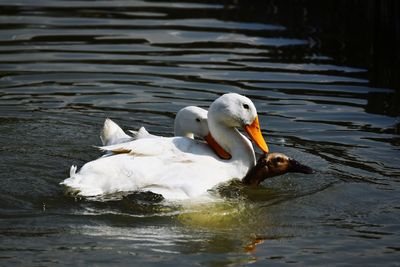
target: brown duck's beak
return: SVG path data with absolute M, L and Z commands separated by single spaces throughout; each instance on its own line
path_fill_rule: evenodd
M 222 159 L 230 159 L 231 157 L 231 155 L 220 146 L 215 140 L 210 133 L 205 137 L 204 138 L 209 145 L 218 156 Z
M 310 174 L 314 173 L 314 170 L 311 168 L 307 166 L 302 164 L 295 160 L 291 158 L 290 157 L 289 162 L 288 172 L 295 172 L 299 173 Z
M 255 119 L 250 125 L 246 125 L 244 128 L 246 132 L 249 136 L 254 142 L 264 153 L 268 153 L 269 151 L 269 149 L 263 137 L 261 132 L 259 122 L 258 117 L 257 115 Z

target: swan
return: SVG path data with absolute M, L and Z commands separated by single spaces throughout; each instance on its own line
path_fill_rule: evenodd
M 244 177 L 250 168 L 256 164 L 252 143 L 235 128 L 242 127 L 253 141 L 264 153 L 268 153 L 268 147 L 262 135 L 255 106 L 247 97 L 234 93 L 228 93 L 219 97 L 211 104 L 208 114 L 208 126 L 211 134 L 222 148 L 232 156 L 229 160 L 220 159 L 207 144 L 185 137 L 173 137 L 143 138 L 125 143 L 102 147 L 103 151 L 110 151 L 116 154 L 88 162 L 77 172 L 76 166 L 72 166 L 70 170 L 70 177 L 64 180 L 62 184 L 76 191 L 80 196 L 93 196 L 124 191 L 151 191 L 162 195 L 167 200 L 189 199 L 209 194 L 207 191 L 216 185 L 234 178 Z

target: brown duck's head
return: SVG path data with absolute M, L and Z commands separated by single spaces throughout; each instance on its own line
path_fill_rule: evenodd
M 299 173 L 310 174 L 314 172 L 313 169 L 307 166 L 303 165 L 297 161 L 281 153 L 270 153 L 262 155 L 258 160 L 257 163 L 254 167 L 250 169 L 246 175 L 242 180 L 243 183 L 249 185 L 258 185 L 266 179 L 272 177 L 284 174 L 290 172 L 295 172 Z

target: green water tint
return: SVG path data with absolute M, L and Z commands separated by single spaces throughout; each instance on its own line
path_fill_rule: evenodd
M 238 200 L 232 201 L 234 200 L 219 200 L 219 201 L 207 203 L 202 203 L 187 205 L 183 205 L 183 208 L 177 217 L 178 221 L 188 226 L 196 228 L 201 227 L 213 229 L 213 228 L 224 229 L 242 228 L 245 225 L 251 224 L 255 221 L 257 221 L 256 211 L 257 209 L 256 205 L 245 201 Z

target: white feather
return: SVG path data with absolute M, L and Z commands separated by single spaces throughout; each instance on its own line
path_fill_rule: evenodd
M 211 133 L 214 137 L 233 157 L 229 160 L 223 160 L 217 157 L 207 144 L 185 137 L 159 137 L 138 139 L 125 143 L 102 147 L 103 151 L 121 151 L 130 152 L 100 158 L 87 163 L 78 171 L 61 183 L 78 191 L 80 195 L 91 196 L 124 191 L 149 190 L 155 193 L 160 193 L 167 199 L 187 199 L 206 195 L 208 190 L 220 183 L 225 182 L 233 178 L 242 178 L 247 172 L 249 168 L 255 165 L 254 151 L 249 140 L 242 135 L 234 128 L 253 123 L 257 115 L 254 105 L 248 98 L 235 94 L 226 94 L 217 99 L 210 107 L 208 118 Z

